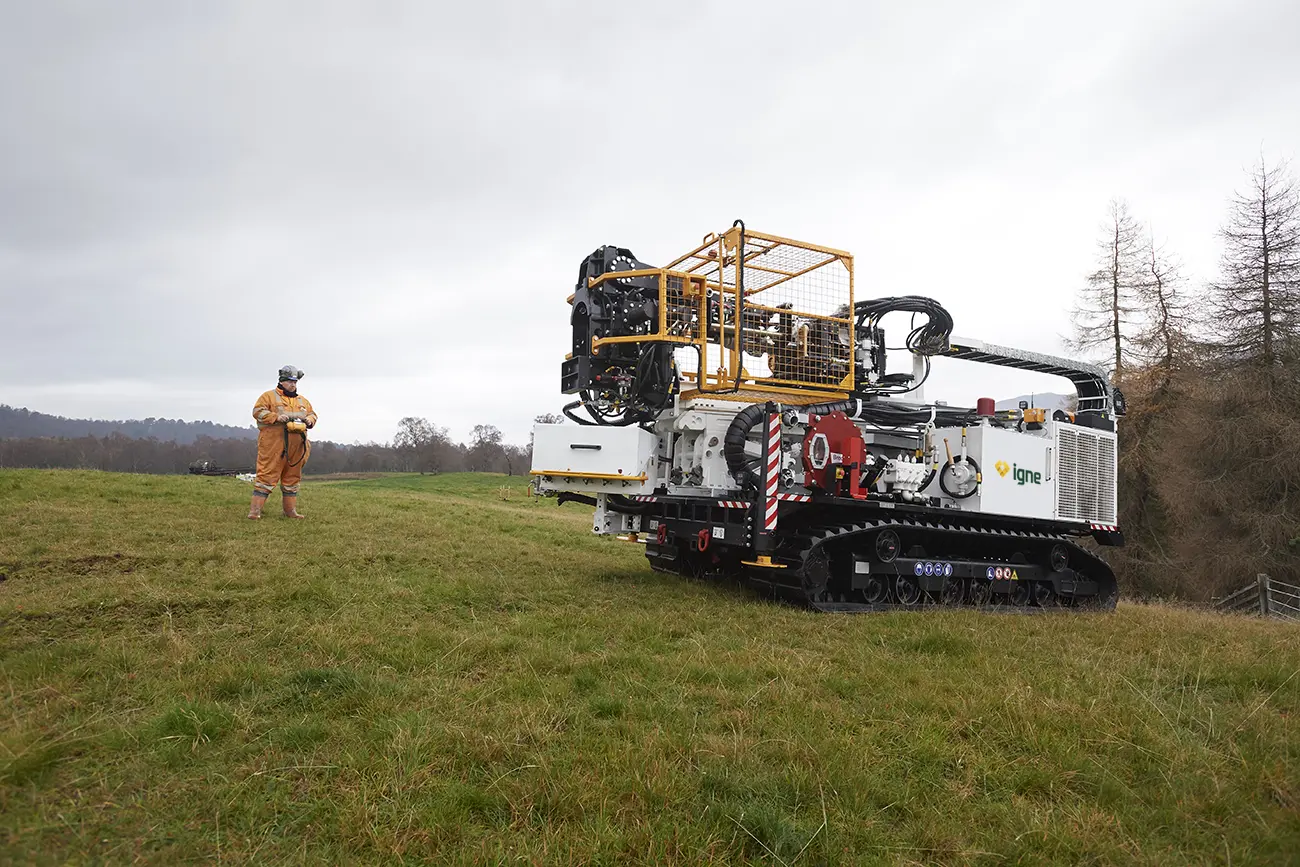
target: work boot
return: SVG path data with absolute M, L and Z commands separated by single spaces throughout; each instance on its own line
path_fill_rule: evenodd
M 262 510 L 266 500 L 266 495 L 256 492 L 252 496 L 248 519 L 260 519 L 262 516 Z
M 286 495 L 282 496 L 284 517 L 299 519 L 305 518 L 305 516 L 297 512 L 296 507 L 297 495 Z

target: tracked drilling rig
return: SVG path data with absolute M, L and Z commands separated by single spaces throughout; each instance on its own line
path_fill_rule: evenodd
M 952 319 L 938 302 L 918 295 L 856 300 L 851 253 L 748 230 L 739 222 L 662 267 L 643 263 L 626 248 L 603 246 L 583 260 L 569 305 L 573 348 L 561 367 L 562 392 L 577 398 L 563 410 L 576 424 L 539 424 L 534 430 L 533 476 L 538 493 L 594 504 L 594 531 L 641 544 L 653 569 L 695 577 L 727 575 L 820 610 L 864 611 L 931 606 L 999 606 L 1030 611 L 1065 606 L 1113 608 L 1118 594 L 1114 574 L 1094 549 L 1124 543 L 1116 522 L 1117 418 L 1123 414 L 1123 397 L 1101 370 L 1088 364 L 952 337 Z M 968 409 L 925 401 L 925 382 L 939 357 L 1040 372 L 1069 379 L 1078 394 L 1077 410 L 997 410 L 991 397 Z M 904 327 L 910 369 L 887 372 L 885 317 Z

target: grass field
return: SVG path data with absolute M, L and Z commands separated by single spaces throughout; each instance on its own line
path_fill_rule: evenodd
M 1300 863 L 1300 631 L 1293 625 L 1124 603 L 1115 614 L 1029 617 L 966 613 L 823 616 L 760 601 L 739 590 L 650 573 L 639 547 L 590 536 L 588 508 L 527 499 L 520 479 L 467 475 L 305 483 L 301 505 L 309 521 L 244 520 L 250 486 L 228 479 L 4 470 L 0 491 L 0 863 L 268 863 L 1269 864 Z

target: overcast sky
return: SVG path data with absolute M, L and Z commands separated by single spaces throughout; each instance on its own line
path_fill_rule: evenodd
M 1089 270 L 1109 198 L 1119 195 L 1180 256 L 1193 283 L 1214 277 L 1225 205 L 1255 159 L 1295 158 L 1300 142 L 1300 3 L 1288 0 L 929 3 L 477 2 L 75 2 L 0 0 L 0 402 L 65 416 L 187 418 L 248 426 L 253 401 L 286 362 L 308 371 L 300 387 L 321 413 L 318 437 L 342 442 L 391 440 L 400 416 L 424 416 L 463 440 L 474 423 L 491 423 L 522 443 L 536 414 L 560 409 L 559 366 L 569 347 L 566 299 L 583 257 L 603 243 L 630 247 L 641 261 L 665 263 L 740 217 L 751 227 L 854 252 L 858 298 L 907 293 L 931 295 L 953 312 L 957 334 L 1059 354 L 1074 294 Z M 976 391 L 1003 398 L 1039 385 L 995 370 L 984 381 L 939 370 L 929 397 L 973 401 Z

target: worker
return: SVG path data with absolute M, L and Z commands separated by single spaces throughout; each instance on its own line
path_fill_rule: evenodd
M 258 451 L 255 482 L 248 519 L 260 519 L 267 498 L 279 483 L 281 489 L 284 516 L 299 519 L 304 517 L 296 508 L 302 472 L 310 453 L 306 430 L 315 427 L 317 416 L 310 402 L 297 393 L 297 383 L 305 373 L 291 364 L 279 369 L 277 387 L 262 394 L 255 403 L 252 413 L 258 428 Z

